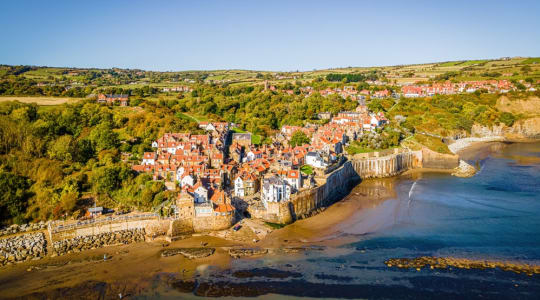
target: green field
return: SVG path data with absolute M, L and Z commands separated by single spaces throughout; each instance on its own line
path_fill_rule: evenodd
M 526 64 L 539 64 L 540 62 L 540 57 L 535 57 L 537 58 L 528 58 L 526 59 L 521 63 Z

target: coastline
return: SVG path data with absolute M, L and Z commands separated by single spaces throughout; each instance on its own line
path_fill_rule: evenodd
M 295 250 L 313 246 L 336 247 L 357 241 L 362 235 L 371 233 L 391 224 L 398 201 L 396 185 L 402 180 L 415 179 L 423 173 L 438 173 L 449 174 L 453 170 L 421 168 L 409 170 L 398 175 L 386 178 L 366 179 L 352 189 L 349 194 L 320 213 L 273 231 L 258 242 L 225 239 L 209 235 L 196 235 L 170 243 L 160 240 L 106 247 L 57 257 L 50 257 L 37 261 L 31 261 L 0 269 L 0 289 L 6 291 L 0 298 L 27 296 L 33 293 L 52 296 L 66 289 L 70 290 L 82 286 L 81 293 L 91 293 L 91 288 L 83 289 L 90 282 L 96 282 L 107 286 L 107 295 L 120 293 L 138 295 L 150 289 L 155 278 L 161 274 L 175 274 L 188 281 L 209 267 L 223 269 L 229 268 L 235 259 L 229 255 L 228 250 L 232 248 L 269 248 L 268 256 L 278 255 L 283 256 L 282 250 L 288 248 L 294 250 L 286 254 L 292 258 L 303 254 Z M 215 253 L 210 256 L 191 260 L 181 255 L 161 258 L 161 252 L 166 249 L 183 248 L 189 247 L 210 247 L 215 249 Z M 460 154 L 478 149 L 494 140 L 469 141 L 460 150 Z M 104 261 L 103 254 L 111 258 Z M 259 258 L 260 254 L 252 257 Z
M 198 273 L 209 267 L 223 269 L 227 269 L 234 260 L 227 251 L 232 248 L 264 248 L 269 250 L 268 256 L 288 256 L 295 257 L 302 254 L 302 248 L 314 246 L 335 247 L 352 242 L 359 237 L 346 235 L 350 227 L 356 224 L 364 233 L 368 233 L 390 221 L 394 207 L 380 205 L 386 201 L 396 197 L 395 185 L 399 177 L 378 179 L 368 179 L 359 184 L 345 197 L 317 215 L 307 218 L 271 232 L 265 238 L 258 242 L 233 241 L 209 235 L 197 235 L 169 243 L 159 240 L 100 248 L 56 257 L 47 257 L 41 260 L 22 263 L 0 269 L 0 289 L 6 291 L 0 298 L 27 296 L 33 293 L 50 295 L 63 289 L 70 289 L 91 282 L 100 282 L 106 284 L 108 290 L 113 289 L 113 293 L 140 294 L 151 285 L 152 278 L 161 274 L 176 274 L 187 280 L 191 279 Z M 196 247 L 215 248 L 215 253 L 210 256 L 191 260 L 181 255 L 160 257 L 164 249 Z M 104 253 L 110 258 L 103 261 Z M 92 293 L 83 289 L 80 293 Z M 252 258 L 261 257 L 256 255 Z
M 499 136 L 488 136 L 484 137 L 471 137 L 459 139 L 452 143 L 448 147 L 452 153 L 460 155 L 460 152 L 464 151 L 478 144 L 482 144 L 492 142 L 503 142 L 507 141 L 505 137 Z
M 268 254 L 261 254 L 268 260 L 280 259 L 293 260 L 303 256 L 303 248 L 320 246 L 337 255 L 343 254 L 339 246 L 356 242 L 366 234 L 372 233 L 391 225 L 395 211 L 399 205 L 397 185 L 403 180 L 416 180 L 424 173 L 436 173 L 449 174 L 452 170 L 421 168 L 410 170 L 389 178 L 366 179 L 351 190 L 349 194 L 320 213 L 271 232 L 258 242 L 229 240 L 209 235 L 197 235 L 169 243 L 159 240 L 102 248 L 56 257 L 50 257 L 37 261 L 31 261 L 0 269 L 0 289 L 6 291 L 0 298 L 35 297 L 40 298 L 93 298 L 97 286 L 101 287 L 103 295 L 142 295 L 152 291 L 157 280 L 178 280 L 186 283 L 205 275 L 206 268 L 226 270 L 231 267 L 236 259 L 231 257 L 228 252 L 230 248 L 268 248 Z M 203 247 L 215 249 L 214 255 L 202 258 L 189 259 L 180 255 L 168 257 L 161 257 L 162 250 L 188 247 Z M 482 149 L 488 142 L 481 143 L 475 142 L 462 149 L 461 153 Z M 243 260 L 260 259 L 261 255 L 241 258 Z M 105 253 L 109 257 L 106 261 L 102 260 Z

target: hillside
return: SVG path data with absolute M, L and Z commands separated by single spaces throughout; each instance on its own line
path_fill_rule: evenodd
M 198 123 L 212 121 L 235 123 L 235 132 L 251 132 L 253 147 L 275 144 L 284 125 L 307 129 L 322 127 L 331 121 L 321 113 L 335 117 L 340 112 L 353 112 L 360 107 L 366 117 L 382 117 L 388 122 L 361 132 L 349 146 L 350 152 L 366 152 L 397 147 L 404 143 L 413 147 L 421 145 L 442 153 L 449 152 L 442 137 L 461 137 L 473 134 L 473 128 L 520 128 L 508 130 L 509 134 L 535 133 L 538 114 L 540 67 L 536 59 L 512 58 L 514 59 L 449 62 L 405 66 L 333 69 L 304 72 L 271 72 L 239 70 L 164 72 L 116 69 L 83 69 L 23 66 L 0 66 L 0 185 L 4 188 L 0 196 L 0 222 L 7 224 L 38 220 L 57 219 L 69 216 L 80 217 L 93 199 L 102 206 L 124 209 L 152 210 L 175 197 L 174 192 L 166 189 L 163 181 L 153 180 L 152 175 L 134 172 L 132 166 L 140 162 L 145 152 L 152 151 L 151 144 L 166 133 L 174 132 L 203 133 Z M 497 82 L 506 78 L 511 89 L 503 91 L 489 82 L 472 92 L 456 90 L 455 94 L 441 94 L 409 98 L 401 93 L 402 83 L 418 81 L 443 82 L 453 82 L 486 79 Z M 125 94 L 130 99 L 126 106 L 101 104 L 96 101 L 99 93 Z

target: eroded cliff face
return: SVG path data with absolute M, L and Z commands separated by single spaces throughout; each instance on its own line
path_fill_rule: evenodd
M 502 96 L 497 100 L 496 107 L 499 111 L 508 112 L 515 114 L 521 114 L 527 116 L 536 116 L 540 115 L 540 98 L 536 96 L 525 97 L 522 99 L 511 99 L 506 96 Z
M 471 132 L 471 136 L 476 137 L 499 136 L 503 137 L 509 140 L 532 139 L 540 139 L 540 117 L 531 117 L 533 118 L 522 119 L 515 122 L 513 126 L 509 127 L 503 124 L 496 125 L 489 127 L 476 124 L 472 126 Z

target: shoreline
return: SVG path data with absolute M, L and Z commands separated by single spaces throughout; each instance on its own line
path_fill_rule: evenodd
M 177 274 L 188 281 L 209 267 L 221 269 L 228 269 L 234 260 L 227 251 L 231 248 L 261 248 L 270 249 L 269 254 L 262 254 L 271 258 L 284 249 L 291 249 L 285 255 L 293 259 L 302 253 L 303 248 L 312 246 L 335 247 L 356 241 L 363 235 L 371 233 L 388 225 L 387 220 L 391 219 L 396 203 L 398 191 L 396 187 L 400 182 L 425 173 L 436 173 L 449 174 L 453 170 L 421 168 L 406 171 L 398 175 L 386 178 L 365 179 L 351 190 L 347 196 L 331 205 L 322 212 L 306 219 L 299 220 L 280 229 L 274 230 L 258 242 L 231 240 L 209 235 L 196 235 L 170 243 L 160 240 L 101 248 L 55 257 L 48 256 L 42 260 L 25 262 L 0 269 L 0 289 L 6 291 L 1 297 L 15 297 L 28 296 L 34 293 L 45 294 L 60 289 L 71 289 L 90 281 L 101 282 L 107 285 L 107 289 L 137 295 L 151 287 L 152 279 L 161 274 Z M 197 247 L 215 248 L 214 254 L 207 257 L 192 260 L 179 255 L 168 257 L 161 257 L 161 252 L 166 249 Z M 490 142 L 470 143 L 460 151 L 475 149 L 477 145 L 484 145 Z M 261 254 L 242 258 L 246 260 L 260 258 Z M 104 253 L 111 258 L 103 261 Z
M 263 255 L 270 257 L 289 257 L 293 259 L 303 254 L 303 249 L 318 246 L 333 250 L 340 246 L 358 238 L 346 235 L 347 228 L 360 221 L 361 226 L 365 226 L 366 233 L 379 224 L 372 221 L 379 219 L 381 212 L 391 213 L 392 207 L 383 207 L 379 210 L 368 213 L 396 195 L 395 185 L 399 177 L 379 179 L 367 179 L 352 189 L 349 194 L 320 213 L 271 232 L 259 242 L 246 242 L 229 240 L 209 235 L 197 235 L 169 243 L 162 240 L 148 241 L 123 245 L 110 246 L 54 257 L 48 256 L 40 260 L 20 263 L 0 269 L 0 289 L 6 291 L 0 298 L 28 296 L 33 293 L 45 294 L 60 289 L 70 289 L 90 281 L 103 282 L 112 287 L 119 284 L 133 294 L 139 294 L 151 285 L 152 278 L 164 273 L 177 274 L 188 281 L 208 267 L 228 269 L 235 259 L 228 252 L 230 248 L 269 249 L 267 254 L 248 256 L 241 258 L 246 260 L 259 258 Z M 203 258 L 189 259 L 181 255 L 161 257 L 161 252 L 166 249 L 185 248 L 191 247 L 215 248 L 215 252 L 211 255 Z M 105 253 L 109 259 L 102 260 Z
M 457 140 L 453 143 L 448 146 L 448 147 L 452 153 L 460 155 L 460 152 L 464 151 L 471 147 L 472 147 L 477 144 L 481 144 L 493 142 L 503 142 L 507 141 L 505 137 L 499 136 L 489 136 L 485 137 L 471 137 L 459 139 Z

